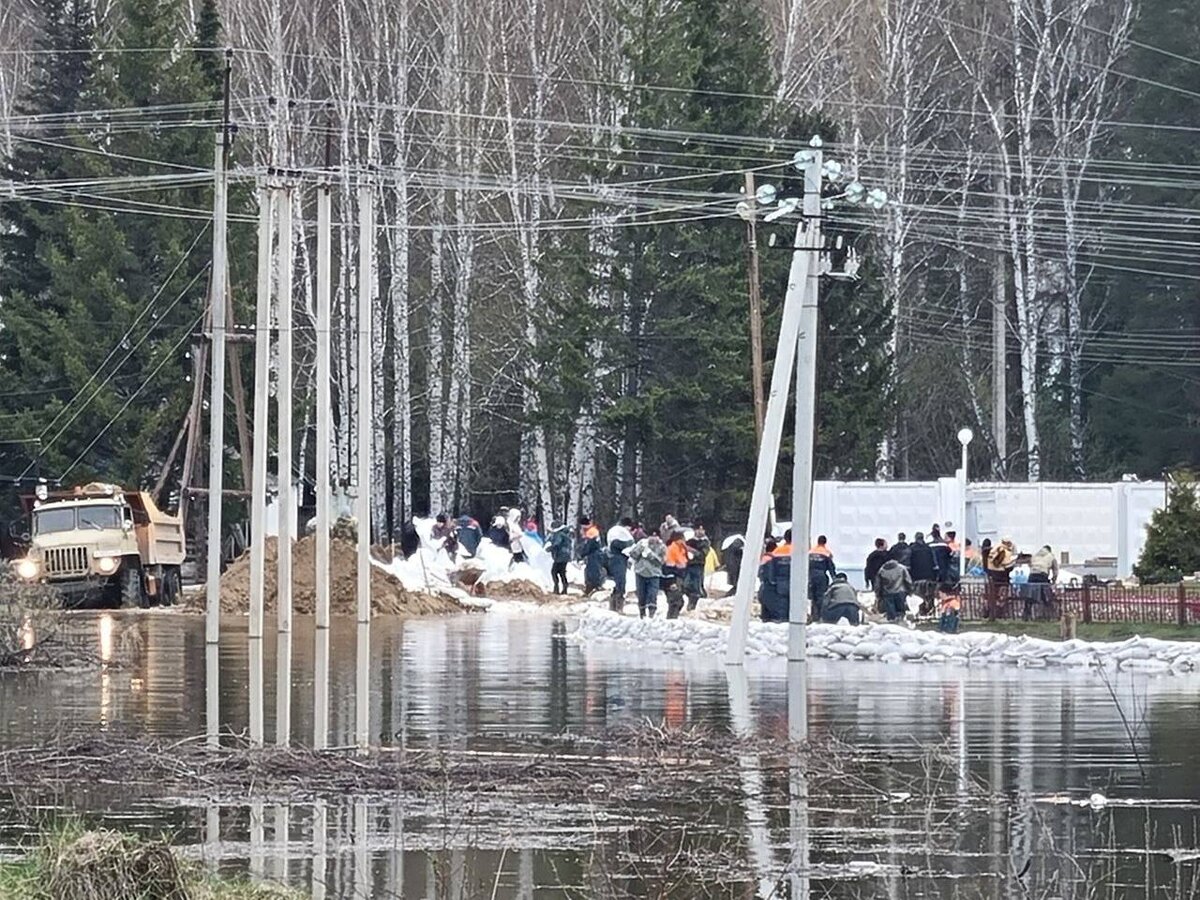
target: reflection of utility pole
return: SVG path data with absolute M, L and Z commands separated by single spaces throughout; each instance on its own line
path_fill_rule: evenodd
M 764 409 L 762 330 L 762 320 L 755 192 L 755 177 L 753 171 L 746 171 L 745 176 L 745 205 L 743 214 L 746 221 L 748 244 L 748 287 L 752 360 L 753 393 L 756 435 L 756 446 L 762 443 Z

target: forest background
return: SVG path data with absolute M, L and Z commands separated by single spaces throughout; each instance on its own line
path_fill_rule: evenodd
M 205 363 L 214 132 L 221 123 L 225 47 L 230 48 L 232 147 L 231 293 L 239 323 L 254 321 L 256 182 L 271 166 L 295 170 L 296 478 L 312 489 L 314 472 L 315 182 L 334 180 L 334 482 L 355 493 L 357 184 L 370 180 L 379 223 L 373 357 L 372 518 L 377 535 L 392 534 L 415 513 L 489 511 L 517 503 L 543 519 L 680 516 L 734 529 L 744 518 L 755 464 L 745 223 L 735 213 L 748 173 L 788 197 L 800 190 L 790 158 L 816 132 L 850 177 L 889 193 L 884 211 L 836 206 L 825 221 L 865 258 L 859 282 L 828 282 L 822 292 L 816 476 L 830 479 L 933 478 L 955 471 L 960 426 L 973 427 L 972 473 L 998 479 L 1105 479 L 1200 466 L 1200 235 L 1196 131 L 1200 131 L 1200 8 L 1186 0 L 917 0 L 877 3 L 812 0 L 116 0 L 8 0 L 0 11 L 0 480 L 110 481 L 171 491 L 204 482 L 202 433 L 186 428 Z M 794 220 L 758 224 L 768 373 L 783 296 Z M 240 434 L 231 392 L 227 484 L 238 483 L 251 435 Z M 993 400 L 997 372 L 1004 374 L 1003 423 Z M 251 385 L 251 352 L 233 360 Z

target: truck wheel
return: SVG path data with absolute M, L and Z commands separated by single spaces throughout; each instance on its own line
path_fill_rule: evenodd
M 160 590 L 160 606 L 173 606 L 178 597 L 181 585 L 179 571 L 175 568 L 168 568 L 163 571 L 162 582 Z
M 121 604 L 122 608 L 146 608 L 148 604 L 143 584 L 142 573 L 138 567 L 127 562 L 122 567 L 120 574 L 120 584 Z

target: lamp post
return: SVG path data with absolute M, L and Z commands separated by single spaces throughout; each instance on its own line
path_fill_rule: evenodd
M 961 504 L 959 554 L 959 575 L 960 583 L 965 574 L 965 546 L 967 538 L 967 496 L 968 474 L 968 448 L 973 438 L 973 431 L 968 427 L 964 427 L 956 434 L 961 446 Z

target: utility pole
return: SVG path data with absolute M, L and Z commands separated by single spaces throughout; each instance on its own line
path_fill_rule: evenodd
M 992 417 L 993 427 L 993 438 L 997 456 L 997 474 L 1004 475 L 1007 469 L 1006 375 L 1007 299 L 1006 268 L 1008 261 L 1004 250 L 999 250 L 993 270 L 992 349 L 993 356 L 992 373 L 993 403 Z M 1002 176 L 997 176 L 996 188 L 994 192 L 997 221 L 1003 221 L 1005 214 L 1005 199 L 1002 193 L 1004 186 Z M 963 525 L 965 541 L 965 521 Z
M 374 194 L 373 186 L 368 179 L 360 184 L 358 194 L 359 208 L 358 387 L 358 432 L 356 517 L 357 521 L 357 607 L 356 688 L 356 742 L 360 751 L 367 751 L 370 739 L 369 702 L 370 629 L 371 617 L 370 554 L 371 526 L 370 517 L 372 409 L 372 317 L 375 225 Z
M 809 247 L 815 257 L 809 265 L 807 283 L 800 304 L 800 324 L 796 362 L 794 456 L 792 503 L 792 561 L 790 577 L 788 648 L 788 711 L 789 739 L 803 742 L 808 737 L 806 691 L 806 638 L 805 625 L 808 612 L 808 549 L 811 536 L 811 502 L 813 486 L 816 404 L 816 376 L 819 309 L 820 254 L 823 248 L 821 220 L 821 194 L 823 154 L 818 148 L 804 171 L 803 220 L 808 227 Z
M 229 146 L 229 87 L 231 64 L 227 53 L 224 76 L 225 96 L 223 124 L 216 137 L 214 152 L 214 216 L 211 285 L 211 366 L 209 473 L 206 590 L 206 737 L 209 745 L 216 746 L 219 742 L 219 658 L 221 546 L 224 450 L 227 275 L 227 187 L 226 168 Z
M 291 711 L 292 617 L 292 536 L 296 514 L 293 504 L 292 463 L 293 451 L 293 351 L 292 312 L 293 252 L 292 217 L 293 186 L 289 181 L 278 193 L 279 248 L 277 285 L 278 295 L 278 347 L 277 392 L 278 414 L 277 457 L 278 520 L 277 553 L 277 634 L 276 745 L 286 746 L 290 743 Z
M 755 563 L 762 551 L 772 500 L 772 492 L 781 443 L 785 411 L 801 325 L 801 308 L 808 284 L 810 267 L 817 265 L 813 253 L 809 251 L 810 239 L 803 219 L 796 227 L 793 255 L 785 297 L 771 384 L 764 417 L 763 439 L 760 445 L 745 541 L 744 557 L 750 562 L 741 569 L 737 583 L 726 662 L 730 665 L 743 665 L 751 604 L 756 584 L 758 567 Z
M 748 210 L 746 220 L 749 259 L 748 264 L 748 287 L 752 360 L 753 393 L 756 435 L 756 446 L 761 444 L 763 436 L 764 404 L 761 295 L 757 233 L 757 212 L 755 176 L 753 171 L 746 171 L 745 176 L 745 193 Z
M 316 339 L 316 443 L 315 452 L 316 480 L 315 589 L 316 595 L 314 677 L 314 749 L 325 749 L 328 740 L 330 591 L 330 508 L 331 504 L 330 463 L 330 447 L 332 439 L 332 404 L 330 352 L 331 328 L 331 193 L 328 176 L 323 176 L 317 191 L 317 254 Z
M 276 191 L 267 181 L 259 182 L 257 194 L 259 208 L 256 301 L 254 397 L 254 437 L 252 453 L 250 573 L 250 598 L 248 632 L 249 684 L 249 736 L 252 747 L 262 747 L 264 740 L 264 701 L 263 668 L 264 663 L 265 535 L 269 430 L 269 366 L 271 313 L 270 308 L 273 207 Z

